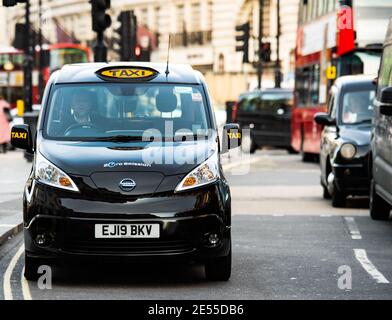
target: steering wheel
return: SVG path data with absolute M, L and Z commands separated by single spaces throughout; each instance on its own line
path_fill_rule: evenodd
M 93 124 L 88 123 L 82 124 L 84 123 L 77 123 L 68 127 L 64 133 L 65 136 L 68 136 L 71 131 L 77 129 L 85 129 L 83 128 L 88 127 L 90 129 L 94 129 L 98 131 L 100 131 L 100 128 L 97 126 Z

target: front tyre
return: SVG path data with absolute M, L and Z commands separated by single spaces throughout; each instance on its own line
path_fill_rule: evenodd
M 207 280 L 214 281 L 227 281 L 230 279 L 231 273 L 232 256 L 231 243 L 230 245 L 230 250 L 228 255 L 224 257 L 220 257 L 212 260 L 206 263 L 205 266 L 205 272 Z
M 335 182 L 333 182 L 333 191 L 331 195 L 332 201 L 332 206 L 336 208 L 344 208 L 346 205 L 346 194 L 345 194 L 338 189 Z
M 375 186 L 375 182 L 373 178 L 371 182 L 370 195 L 370 215 L 373 220 L 388 220 L 390 215 L 391 206 L 382 198 L 377 194 Z
M 40 263 L 38 259 L 30 257 L 29 256 L 25 254 L 25 263 L 24 276 L 26 280 L 36 281 L 38 278 L 39 277 L 38 270 Z
M 331 196 L 327 187 L 323 185 L 322 184 L 323 192 L 323 198 L 328 200 L 331 199 Z

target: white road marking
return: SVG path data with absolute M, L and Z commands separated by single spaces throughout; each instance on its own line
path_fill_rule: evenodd
M 320 217 L 332 217 L 332 215 L 328 214 L 321 214 Z
M 0 224 L 0 227 L 13 227 L 17 225 L 14 224 Z
M 22 292 L 24 300 L 32 300 L 32 298 L 28 281 L 24 278 L 24 267 L 21 274 L 21 282 Z
M 13 300 L 13 298 L 11 286 L 11 277 L 14 269 L 21 255 L 23 254 L 24 250 L 24 245 L 22 245 L 13 257 L 10 262 L 8 266 L 4 275 L 3 283 L 4 299 L 7 300 Z
M 224 164 L 222 166 L 225 171 L 227 171 L 233 168 L 245 165 L 250 165 L 258 162 L 262 160 L 262 158 L 254 158 L 244 157 L 244 158 L 236 161 Z
M 365 271 L 369 273 L 373 279 L 375 279 L 377 283 L 388 284 L 389 282 L 384 276 L 381 272 L 379 272 L 372 262 L 368 259 L 366 251 L 363 249 L 354 249 L 355 256 L 365 270 Z
M 346 224 L 350 232 L 350 234 L 353 240 L 361 240 L 362 238 L 362 237 L 359 230 L 353 217 L 344 217 Z

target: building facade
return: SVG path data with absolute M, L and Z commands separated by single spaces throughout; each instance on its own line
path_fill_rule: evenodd
M 0 6 L 0 47 L 4 47 L 9 46 L 9 41 L 7 23 L 7 8 Z
M 110 47 L 110 40 L 117 25 L 117 18 L 121 11 L 128 10 L 133 10 L 137 17 L 139 25 L 145 27 L 156 35 L 157 45 L 151 56 L 152 61 L 166 61 L 170 34 L 171 45 L 170 60 L 177 63 L 188 63 L 205 74 L 214 96 L 219 103 L 235 99 L 239 93 L 250 88 L 254 87 L 256 77 L 254 64 L 242 64 L 242 54 L 236 51 L 235 26 L 248 21 L 251 23 L 250 58 L 252 62 L 257 59 L 255 53 L 259 26 L 258 19 L 259 0 L 111 0 L 111 8 L 108 12 L 112 18 L 112 27 L 105 32 L 105 36 L 109 45 L 109 60 L 115 61 L 118 57 Z M 42 0 L 42 24 L 44 37 L 53 43 L 57 42 L 59 25 L 72 37 L 85 44 L 93 46 L 95 34 L 92 30 L 91 21 L 91 4 L 85 0 Z M 298 0 L 281 1 L 281 52 L 280 56 L 282 69 L 285 75 L 290 75 L 290 64 L 294 50 L 297 20 Z M 263 40 L 271 42 L 272 52 L 275 52 L 277 24 L 276 0 L 264 0 Z M 24 22 L 24 10 L 23 5 L 18 5 L 8 17 L 8 26 L 12 25 L 16 22 Z M 273 86 L 273 63 L 264 65 L 263 86 Z M 31 0 L 32 20 L 38 29 L 38 0 Z M 14 37 L 13 30 L 8 30 L 9 42 Z M 273 53 L 272 60 L 277 57 Z M 223 85 L 226 90 L 221 90 Z

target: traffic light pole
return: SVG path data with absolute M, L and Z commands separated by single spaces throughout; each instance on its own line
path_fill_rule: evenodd
M 97 32 L 97 40 L 96 44 L 94 48 L 94 61 L 97 62 L 106 62 L 107 60 L 107 48 L 105 45 L 104 40 L 104 36 L 103 32 Z
M 41 103 L 44 90 L 44 86 L 43 69 L 44 54 L 43 50 L 43 46 L 42 25 L 42 0 L 38 1 L 39 12 L 38 10 L 39 24 L 39 28 L 38 39 L 40 51 L 39 54 L 39 85 L 38 87 L 39 103 Z
M 30 29 L 30 0 L 27 0 L 25 6 L 25 31 L 26 39 L 25 43 L 24 70 L 24 99 L 25 107 L 24 105 L 25 112 L 32 112 L 32 77 L 33 61 L 31 44 Z
M 280 0 L 277 0 L 277 34 L 276 38 L 277 46 L 277 53 L 275 69 L 275 88 L 281 88 L 281 84 L 282 78 L 281 74 L 280 61 L 280 37 L 281 33 L 280 16 Z
M 259 27 L 258 46 L 258 58 L 257 71 L 258 85 L 258 89 L 261 89 L 262 85 L 262 47 L 263 27 L 263 0 L 259 0 Z

